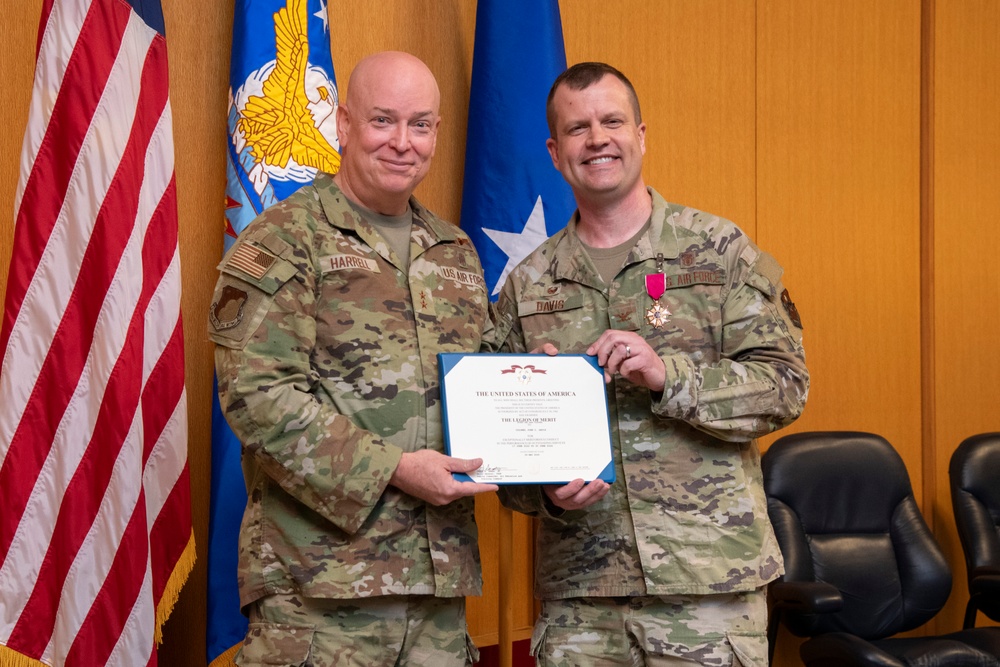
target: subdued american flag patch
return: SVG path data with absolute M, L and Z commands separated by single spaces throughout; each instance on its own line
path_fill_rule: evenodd
M 265 275 L 276 259 L 277 258 L 266 251 L 247 243 L 243 243 L 233 253 L 229 261 L 229 265 L 239 269 L 257 279 L 261 278 Z

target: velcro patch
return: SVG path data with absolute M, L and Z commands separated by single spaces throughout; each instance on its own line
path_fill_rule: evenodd
M 219 299 L 210 306 L 210 321 L 217 331 L 221 331 L 233 328 L 242 322 L 248 297 L 248 293 L 231 285 L 225 285 L 222 289 Z
M 435 271 L 440 277 L 446 279 L 466 285 L 483 288 L 485 289 L 485 282 L 482 276 L 474 272 L 462 270 L 447 266 L 438 266 Z
M 264 250 L 247 243 L 238 246 L 229 259 L 229 266 L 236 268 L 256 279 L 262 278 L 267 272 L 276 260 L 275 256 Z
M 791 299 L 790 294 L 786 288 L 781 294 L 781 301 L 791 322 L 800 329 L 803 328 L 800 316 L 794 303 Z
M 762 251 L 753 267 L 754 271 L 764 276 L 773 285 L 779 285 L 783 274 L 783 269 L 771 255 Z
M 357 255 L 345 254 L 334 255 L 326 256 L 320 259 L 320 265 L 322 272 L 333 271 L 358 269 L 376 273 L 381 273 L 376 261 L 370 258 Z
M 721 269 L 710 268 L 706 269 L 694 269 L 673 273 L 668 273 L 665 275 L 664 284 L 665 289 L 670 289 L 690 286 L 697 284 L 722 285 L 725 284 L 725 273 Z
M 571 310 L 583 307 L 583 296 L 579 294 L 565 297 L 559 296 L 523 301 L 518 303 L 518 317 L 532 315 L 553 312 L 559 312 Z

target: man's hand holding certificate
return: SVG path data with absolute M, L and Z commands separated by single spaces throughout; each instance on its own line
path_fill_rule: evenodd
M 603 372 L 592 356 L 576 355 L 440 354 L 445 437 L 449 455 L 461 458 L 483 458 L 483 465 L 478 469 L 455 477 L 480 482 L 502 484 L 561 484 L 577 479 L 614 481 L 614 474 Z

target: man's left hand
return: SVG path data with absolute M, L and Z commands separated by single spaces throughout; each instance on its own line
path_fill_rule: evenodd
M 632 383 L 649 389 L 654 392 L 664 391 L 666 372 L 663 361 L 641 336 L 634 332 L 608 329 L 585 351 L 589 355 L 596 355 L 600 366 L 605 369 L 605 381 L 609 383 L 616 372 Z
M 564 510 L 574 510 L 583 509 L 603 499 L 610 489 L 610 484 L 600 479 L 596 479 L 590 482 L 586 482 L 582 479 L 576 479 L 564 485 L 542 485 L 543 490 L 553 504 Z

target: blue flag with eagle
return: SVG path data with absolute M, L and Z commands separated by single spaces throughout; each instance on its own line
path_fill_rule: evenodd
M 238 234 L 262 211 L 312 181 L 318 170 L 335 174 L 340 164 L 335 122 L 338 99 L 330 46 L 327 0 L 235 0 L 230 72 L 225 225 L 224 248 L 228 251 Z M 240 610 L 236 576 L 238 535 L 247 496 L 240 461 L 241 445 L 226 423 L 215 394 L 212 415 L 212 464 L 209 529 L 207 658 L 212 667 L 229 666 L 247 630 L 247 621 Z
M 547 237 L 564 227 L 575 208 L 570 188 L 552 164 L 545 143 L 549 135 L 545 113 L 547 93 L 555 78 L 566 69 L 566 62 L 558 0 L 478 0 L 461 219 L 461 227 L 469 234 L 481 256 L 490 297 L 495 300 L 509 272 Z

